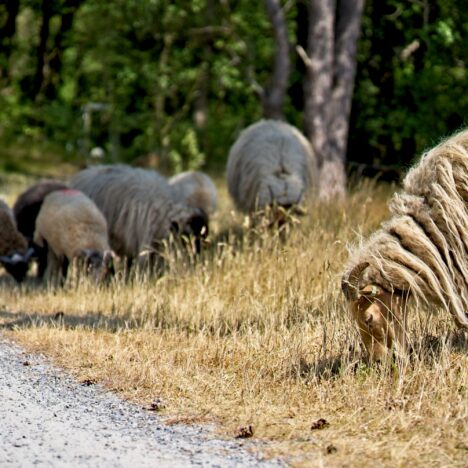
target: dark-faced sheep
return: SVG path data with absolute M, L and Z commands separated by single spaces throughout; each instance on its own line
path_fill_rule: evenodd
M 18 229 L 28 241 L 29 247 L 33 249 L 34 255 L 37 260 L 38 267 L 37 272 L 37 277 L 42 278 L 47 264 L 47 251 L 38 247 L 33 241 L 36 219 L 44 199 L 48 194 L 54 191 L 66 189 L 67 185 L 59 181 L 47 180 L 43 180 L 33 185 L 19 195 L 13 207 L 13 210 Z
M 41 247 L 47 246 L 48 252 L 46 275 L 48 281 L 62 277 L 66 278 L 68 266 L 74 261 L 85 268 L 92 278 L 98 282 L 106 280 L 113 271 L 113 257 L 109 246 L 106 220 L 92 200 L 82 193 L 76 190 L 67 189 L 55 191 L 45 197 L 37 218 L 34 240 Z
M 468 130 L 464 130 L 444 141 L 423 155 L 420 161 L 412 168 L 404 179 L 402 191 L 394 195 L 389 207 L 393 217 L 352 253 L 342 281 L 343 290 L 349 302 L 351 311 L 358 324 L 362 339 L 371 358 L 377 360 L 382 360 L 394 343 L 404 350 L 406 346 L 406 306 L 408 298 L 413 297 L 419 302 L 437 304 L 451 313 L 458 326 L 468 329 Z
M 280 206 L 285 208 L 296 207 L 303 202 L 308 192 L 314 184 L 317 171 L 316 161 L 310 145 L 306 138 L 294 127 L 284 122 L 272 120 L 262 120 L 245 129 L 234 144 L 229 153 L 227 167 L 227 180 L 229 192 L 238 208 L 243 211 L 249 213 L 264 209 L 269 206 Z
M 168 182 L 174 198 L 177 202 L 199 210 L 205 217 L 206 230 L 201 233 L 203 237 L 208 236 L 209 230 L 209 217 L 216 211 L 218 204 L 218 198 L 216 186 L 210 177 L 202 172 L 192 171 L 186 171 L 178 174 L 170 178 Z M 200 250 L 200 245 L 197 245 L 197 250 Z
M 33 252 L 32 249 L 28 249 L 28 245 L 26 240 L 20 232 L 18 231 L 12 210 L 4 201 L 0 200 L 0 262 L 9 274 L 18 282 L 22 282 L 27 273 L 29 262 Z
M 216 211 L 218 204 L 218 198 L 216 186 L 210 177 L 206 174 L 196 171 L 187 171 L 175 175 L 168 180 L 170 186 L 176 200 L 181 203 L 203 210 L 207 215 L 211 215 Z
M 206 216 L 199 209 L 176 202 L 173 198 L 170 188 L 166 179 L 155 171 L 129 167 L 124 165 L 110 165 L 108 166 L 93 166 L 81 171 L 72 178 L 71 185 L 87 194 L 96 204 L 105 216 L 109 227 L 109 236 L 111 247 L 119 256 L 127 258 L 129 264 L 140 256 L 141 260 L 149 257 L 144 253 L 152 253 L 157 251 L 161 240 L 167 239 L 171 232 L 187 235 L 201 236 L 206 228 Z

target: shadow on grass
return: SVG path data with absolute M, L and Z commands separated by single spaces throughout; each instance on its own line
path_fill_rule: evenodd
M 431 335 L 421 336 L 419 341 L 406 356 L 400 357 L 394 356 L 388 363 L 369 362 L 365 354 L 352 350 L 345 354 L 316 359 L 316 361 L 308 362 L 303 359 L 291 367 L 291 375 L 305 381 L 315 380 L 319 382 L 335 379 L 343 375 L 373 372 L 384 373 L 392 373 L 400 367 L 408 365 L 415 368 L 419 363 L 432 364 L 440 360 L 444 353 L 454 352 L 459 353 L 466 353 L 468 349 L 468 333 L 463 330 L 454 330 L 445 336 L 439 337 Z
M 98 313 L 91 312 L 85 316 L 71 315 L 60 311 L 53 314 L 49 314 L 24 312 L 11 312 L 4 310 L 0 310 L 0 318 L 4 323 L 0 324 L 0 329 L 11 330 L 22 328 L 29 328 L 45 326 L 58 328 L 73 329 L 103 330 L 113 333 L 124 330 L 143 328 L 143 324 L 139 321 L 132 318 L 120 317 L 111 317 Z

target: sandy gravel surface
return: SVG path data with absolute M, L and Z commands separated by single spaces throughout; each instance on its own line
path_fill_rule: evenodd
M 203 466 L 212 467 L 281 466 L 280 462 L 262 461 L 250 453 L 236 441 L 225 441 L 211 438 L 207 429 L 199 426 L 165 426 L 158 416 L 137 406 L 124 401 L 95 385 L 87 386 L 80 385 L 62 371 L 48 364 L 44 357 L 27 355 L 18 347 L 0 338 L 0 467 L 76 467 L 164 467 Z

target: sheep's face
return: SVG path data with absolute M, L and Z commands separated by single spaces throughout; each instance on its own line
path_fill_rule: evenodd
M 8 256 L 0 256 L 0 262 L 4 267 L 7 272 L 19 283 L 23 281 L 27 274 L 29 267 L 29 262 L 34 252 L 30 247 L 25 254 L 20 254 L 16 253 L 12 255 Z
M 185 221 L 181 227 L 179 223 L 173 222 L 171 226 L 171 232 L 176 236 L 181 238 L 185 246 L 188 246 L 193 253 L 200 254 L 203 242 L 207 237 L 209 233 L 209 219 L 207 214 L 203 210 L 199 209 L 195 214 Z
M 352 315 L 357 322 L 360 333 L 371 360 L 383 360 L 395 343 L 405 350 L 406 346 L 406 309 L 407 295 L 402 292 L 388 291 L 379 285 L 371 283 L 362 287 L 363 277 L 368 278 L 363 272 L 369 267 L 368 261 L 355 266 L 351 272 L 343 277 L 342 286 L 343 291 L 348 301 Z
M 79 264 L 93 280 L 98 283 L 106 281 L 114 274 L 114 254 L 110 251 L 105 251 L 104 253 L 99 251 L 88 249 L 84 249 L 80 251 L 78 258 Z
M 374 285 L 368 285 L 359 291 L 358 296 L 355 300 L 350 301 L 351 312 L 357 323 L 363 341 L 371 360 L 382 360 L 386 357 L 388 350 L 392 348 L 396 340 L 399 344 L 404 345 L 404 341 L 405 301 L 402 295 L 389 292 L 378 286 Z

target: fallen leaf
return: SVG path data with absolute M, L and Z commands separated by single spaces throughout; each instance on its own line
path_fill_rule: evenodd
M 236 439 L 241 439 L 248 438 L 252 437 L 254 433 L 252 425 L 247 425 L 249 426 L 243 426 L 239 428 L 236 435 L 235 436 Z
M 326 448 L 326 453 L 329 454 L 333 454 L 337 452 L 338 450 L 338 449 L 335 445 L 331 444 L 329 444 Z
M 311 430 L 319 430 L 324 428 L 330 425 L 328 421 L 326 419 L 322 418 L 321 418 L 314 422 L 313 422 L 311 426 Z
M 85 379 L 80 382 L 82 386 L 90 386 L 96 384 L 96 381 L 93 379 Z
M 151 411 L 159 411 L 165 408 L 166 408 L 166 404 L 164 402 L 161 398 L 157 398 L 151 402 L 150 405 L 144 407 L 144 409 Z

